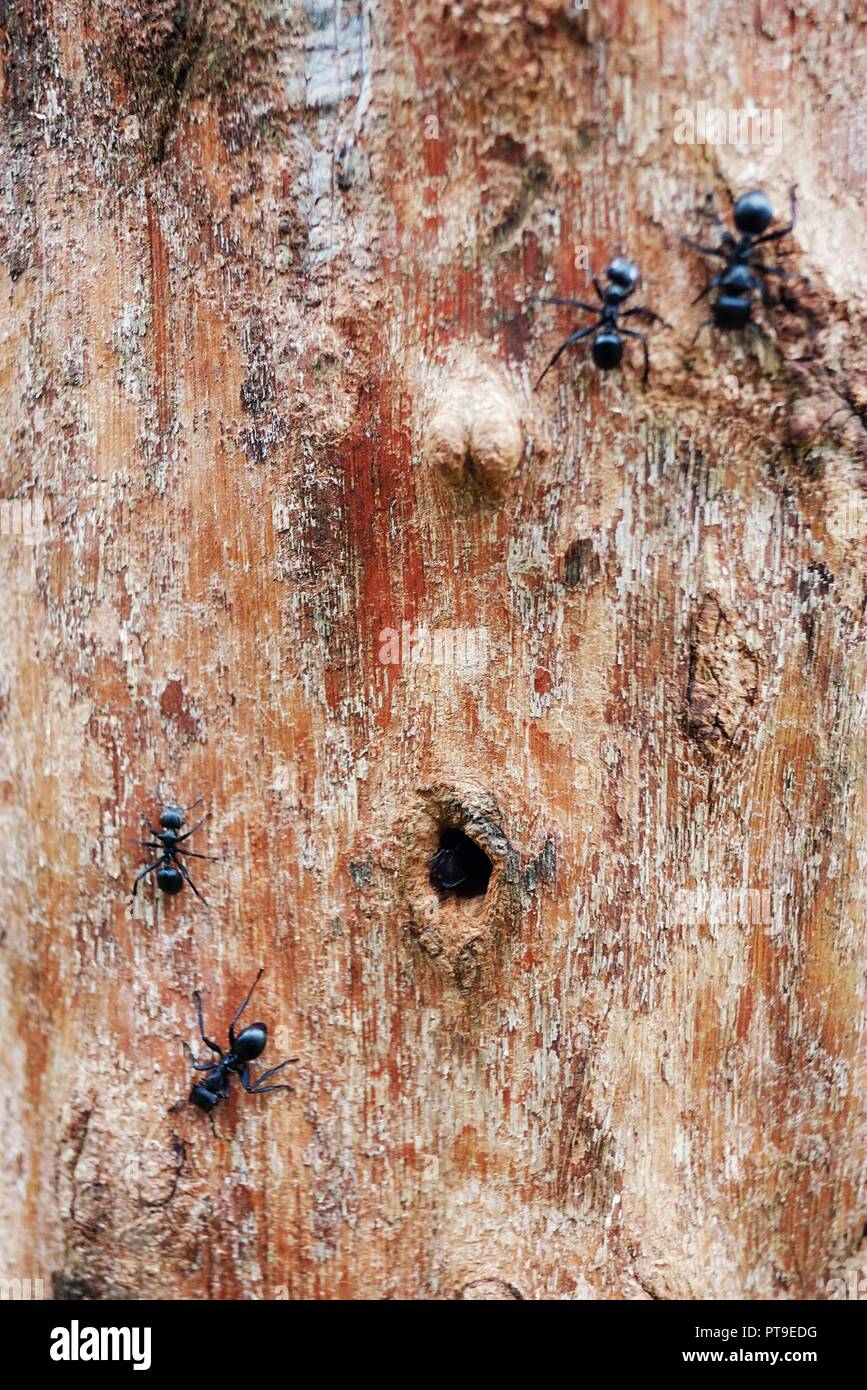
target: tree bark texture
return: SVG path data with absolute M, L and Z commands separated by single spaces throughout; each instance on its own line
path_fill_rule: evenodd
M 76 1298 L 810 1298 L 865 1261 L 865 1187 L 865 408 L 865 13 L 843 0 L 672 3 L 551 0 L 6 0 L 2 22 L 2 498 L 44 508 L 44 535 L 7 525 L 0 541 L 2 652 L 2 1269 Z M 787 270 L 755 314 L 767 337 L 702 329 L 709 300 L 690 305 L 718 265 L 679 243 L 680 233 L 716 245 L 740 193 L 765 188 L 782 227 L 797 183 L 797 228 L 767 255 Z M 253 1012 L 272 1030 L 263 1065 L 295 1052 L 294 1095 L 234 1096 L 209 1119 L 188 1104 L 197 989 L 218 1042 L 261 963 L 266 967 Z M 673 325 L 651 329 L 651 385 L 642 391 L 640 342 L 606 375 L 580 346 L 532 385 L 581 312 L 538 303 L 539 293 L 585 298 L 615 251 L 638 259 L 645 302 Z M 213 813 L 193 844 L 222 862 L 190 861 L 208 903 L 130 887 L 145 854 L 129 844 L 159 812 L 156 789 Z M 676 111 L 698 106 L 782 111 L 782 146 L 675 141 Z M 382 659 L 382 630 L 486 632 L 488 664 Z M 494 867 L 484 895 L 437 895 L 428 862 L 448 828 L 475 839 Z

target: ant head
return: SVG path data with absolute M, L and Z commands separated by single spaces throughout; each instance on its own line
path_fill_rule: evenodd
M 250 1061 L 260 1056 L 264 1050 L 267 1043 L 267 1029 L 265 1023 L 257 1022 L 245 1028 L 235 1039 L 234 1050 L 237 1056 L 245 1061 Z
M 759 235 L 767 228 L 773 218 L 773 210 L 770 201 L 763 191 L 753 191 L 740 197 L 734 206 L 734 222 L 740 232 L 752 235 Z
M 167 806 L 162 812 L 159 819 L 162 828 L 168 830 L 179 830 L 182 826 L 184 822 L 184 817 L 183 813 L 179 807 Z
M 624 298 L 634 290 L 639 282 L 640 274 L 638 266 L 633 262 L 622 256 L 614 258 L 605 271 L 606 277 L 612 284 L 624 291 Z

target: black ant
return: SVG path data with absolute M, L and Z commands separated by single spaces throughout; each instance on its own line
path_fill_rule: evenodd
M 556 363 L 565 349 L 593 333 L 592 354 L 595 365 L 602 370 L 608 370 L 618 366 L 622 359 L 624 347 L 621 335 L 641 339 L 644 355 L 644 369 L 642 381 L 645 386 L 649 377 L 650 363 L 646 335 L 635 330 L 619 327 L 618 322 L 624 301 L 635 291 L 640 279 L 638 265 L 619 255 L 606 268 L 605 275 L 609 283 L 604 291 L 594 276 L 593 283 L 601 304 L 601 308 L 575 299 L 556 297 L 546 299 L 541 302 L 580 308 L 597 316 L 597 322 L 570 335 L 553 356 L 536 383 L 537 389 L 547 373 Z M 623 318 L 640 315 L 670 327 L 658 314 L 643 306 L 630 308 L 621 314 Z
M 681 237 L 680 241 L 705 255 L 717 257 L 725 261 L 724 267 L 708 284 L 692 303 L 697 303 L 714 289 L 721 291 L 711 305 L 713 317 L 700 325 L 696 337 L 702 328 L 712 323 L 722 330 L 749 328 L 761 337 L 765 336 L 752 319 L 753 291 L 761 290 L 763 301 L 767 302 L 767 290 L 762 277 L 777 276 L 787 279 L 785 270 L 777 266 L 767 266 L 753 259 L 756 247 L 779 240 L 792 232 L 796 222 L 797 206 L 796 185 L 791 188 L 791 223 L 775 232 L 765 233 L 773 218 L 773 208 L 766 194 L 757 190 L 743 195 L 734 205 L 733 216 L 736 229 L 741 234 L 738 239 L 726 229 L 718 248 L 707 247 L 687 237 Z
M 208 1072 L 207 1076 L 192 1086 L 189 1101 L 209 1114 L 222 1099 L 229 1099 L 229 1077 L 237 1073 L 245 1091 L 250 1094 L 265 1093 L 281 1090 L 295 1091 L 289 1083 L 264 1084 L 274 1075 L 286 1066 L 299 1060 L 298 1056 L 290 1058 L 267 1071 L 251 1084 L 249 1073 L 249 1063 L 259 1057 L 267 1046 L 267 1026 L 260 1021 L 248 1026 L 236 1037 L 233 1029 L 247 1006 L 264 971 L 262 966 L 248 994 L 236 1012 L 228 1028 L 230 1052 L 226 1053 L 205 1034 L 200 993 L 196 991 L 195 996 L 200 1033 L 205 1044 L 221 1058 L 218 1063 L 198 1062 L 190 1052 L 195 1070 Z
M 134 842 L 145 848 L 162 851 L 160 857 L 141 871 L 136 877 L 131 894 L 136 897 L 139 882 L 156 869 L 156 884 L 166 894 L 175 895 L 182 891 L 185 881 L 201 901 L 206 901 L 193 882 L 180 855 L 213 860 L 217 857 L 206 855 L 181 847 L 181 842 L 186 840 L 201 827 L 209 816 L 210 812 L 183 834 L 179 834 L 185 822 L 185 813 L 201 803 L 204 798 L 200 797 L 186 808 L 165 803 L 159 818 L 160 829 L 156 830 L 145 820 L 153 840 Z

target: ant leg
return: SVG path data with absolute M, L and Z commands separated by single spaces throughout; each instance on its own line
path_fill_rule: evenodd
M 202 1039 L 211 1050 L 219 1054 L 222 1059 L 224 1055 L 223 1051 L 218 1045 L 208 1038 L 204 1031 L 204 1023 L 202 1009 L 200 992 L 196 990 L 193 995 L 196 1001 L 198 1023 Z
M 642 384 L 646 385 L 649 378 L 650 366 L 649 353 L 646 335 L 634 330 L 623 328 L 620 330 L 624 335 L 640 339 L 641 340 L 644 354 L 644 370 L 642 378 Z
M 177 843 L 187 839 L 199 829 L 211 815 L 209 811 L 200 821 L 189 830 L 182 835 L 178 836 Z
M 213 862 L 220 862 L 220 856 L 213 856 L 185 849 L 177 848 L 176 853 L 191 857 L 196 857 Z
M 536 390 L 546 375 L 556 363 L 567 348 L 586 337 L 596 329 L 597 325 L 595 324 L 576 332 L 566 339 L 551 359 L 536 383 Z
M 746 325 L 746 331 L 754 334 L 765 344 L 770 345 L 772 341 L 768 334 L 756 323 L 751 319 Z
M 230 1024 L 228 1032 L 230 1046 L 234 1047 L 235 1043 L 234 1027 L 239 1020 L 247 1006 L 259 981 L 264 973 L 264 965 L 259 971 L 248 994 L 239 1007 Z
M 757 238 L 753 243 L 754 246 L 778 240 L 784 237 L 792 232 L 796 224 L 797 216 L 797 204 L 796 191 L 798 184 L 792 186 L 790 191 L 791 207 L 791 221 L 789 225 L 775 232 L 766 234 Z
M 286 1066 L 299 1061 L 299 1057 L 295 1056 L 287 1059 L 283 1062 L 271 1068 L 257 1078 L 254 1085 L 258 1088 Z
M 207 905 L 207 901 L 197 888 L 192 880 L 186 867 L 182 861 L 175 856 L 173 861 L 179 870 L 184 879 L 188 884 L 199 899 Z
M 692 347 L 695 343 L 702 329 L 709 326 L 713 327 L 716 321 L 712 318 L 702 321 L 699 325 L 689 346 Z
M 756 246 L 778 240 L 790 234 L 794 227 L 795 223 L 792 223 L 776 232 L 766 234 L 756 239 L 753 245 Z
M 140 881 L 150 873 L 152 872 L 165 862 L 165 856 L 160 856 L 162 857 L 145 868 L 138 874 L 134 882 L 131 896 L 135 897 L 137 893 L 137 888 Z
M 540 298 L 539 302 L 547 304 L 562 305 L 579 308 L 594 314 L 598 312 L 596 306 L 590 305 L 580 300 L 562 297 L 551 297 L 547 298 Z
M 707 247 L 692 239 L 681 235 L 679 239 L 682 244 L 686 245 L 699 252 L 706 255 L 727 259 L 726 253 L 720 248 Z
M 647 318 L 651 321 L 661 324 L 665 327 L 670 329 L 672 326 L 659 315 L 645 306 L 637 306 L 624 312 L 621 317 L 626 318 L 635 315 L 641 315 Z
M 201 1062 L 196 1058 L 194 1053 L 184 1039 L 182 1043 L 189 1055 L 193 1069 L 201 1071 L 206 1070 L 214 1071 L 216 1064 L 207 1061 Z
M 599 281 L 597 277 L 594 276 L 592 282 L 601 303 L 605 304 L 605 296 Z
M 264 1086 L 260 1083 L 280 1068 L 276 1068 L 266 1073 L 254 1084 L 250 1083 L 249 1067 L 245 1066 L 240 1074 L 241 1083 L 248 1094 L 259 1094 L 282 1090 L 294 1091 L 294 1087 L 286 1083 L 282 1083 L 270 1086 Z
M 715 288 L 720 284 L 725 272 L 721 272 L 716 276 L 714 276 L 701 292 L 691 303 L 693 306 L 699 302 Z
M 769 276 L 775 276 L 782 280 L 791 280 L 795 278 L 778 266 L 764 266 L 756 263 L 752 268 L 754 272 L 754 287 L 760 291 L 763 303 L 767 308 L 772 302 L 770 292 L 764 277 Z
M 181 809 L 177 800 L 166 800 L 163 795 L 162 787 L 161 783 L 157 785 L 154 794 L 156 799 L 163 808 L 172 809 Z
M 751 268 L 757 275 L 765 275 L 776 276 L 783 279 L 791 279 L 796 278 L 779 266 L 767 266 L 757 262 L 751 263 Z

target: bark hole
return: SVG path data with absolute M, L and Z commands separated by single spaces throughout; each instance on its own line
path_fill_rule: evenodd
M 461 830 L 451 827 L 445 827 L 440 831 L 439 846 L 430 862 L 430 876 L 432 885 L 441 896 L 455 896 L 461 898 L 481 897 L 486 894 L 493 867 L 490 858 L 480 846 Z
M 477 785 L 458 788 L 445 782 L 419 789 L 421 800 L 409 811 L 398 830 L 403 846 L 399 871 L 402 880 L 400 892 L 405 908 L 404 928 L 429 959 L 464 991 L 482 984 L 488 953 L 520 930 L 523 907 L 520 860 L 502 828 L 502 813 L 493 798 Z

